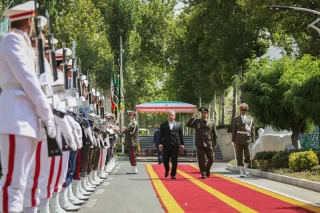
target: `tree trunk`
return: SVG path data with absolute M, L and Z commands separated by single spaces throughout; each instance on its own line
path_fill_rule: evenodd
M 222 117 L 221 124 L 224 125 L 225 125 L 225 91 L 224 89 L 221 99 L 222 103 L 221 104 L 222 108 L 221 106 L 222 110 L 222 113 L 221 111 Z
M 298 140 L 299 132 L 300 134 L 299 128 L 295 128 L 292 130 L 291 141 L 292 139 L 292 145 L 296 148 L 294 149 L 298 149 Z
M 214 92 L 213 98 L 212 113 L 212 117 L 215 123 L 218 124 L 217 118 L 216 105 L 216 92 Z

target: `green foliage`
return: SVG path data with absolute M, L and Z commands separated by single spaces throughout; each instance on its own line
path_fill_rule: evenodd
M 299 171 L 309 169 L 315 166 L 319 163 L 319 161 L 316 154 L 312 151 L 304 151 L 306 152 L 292 153 L 289 157 L 289 168 L 294 171 Z
M 319 161 L 319 165 L 320 163 L 320 150 L 316 151 L 314 151 L 317 156 L 317 157 Z
M 262 59 L 259 61 L 255 60 L 248 62 L 248 71 L 246 72 L 240 87 L 244 101 L 250 105 L 250 112 L 261 124 L 270 125 L 278 129 L 286 130 L 290 130 L 293 132 L 292 143 L 297 149 L 298 134 L 305 132 L 307 118 L 296 112 L 295 107 L 294 99 L 291 94 L 297 82 L 301 81 L 305 75 L 307 75 L 309 69 L 303 67 L 310 61 L 310 57 L 304 57 L 300 60 L 295 60 L 294 58 L 282 57 L 280 60 L 271 61 L 267 58 Z
M 274 155 L 278 153 L 278 151 L 264 151 L 256 153 L 255 158 L 253 159 L 258 160 L 270 160 L 272 159 Z
M 272 158 L 272 163 L 273 161 L 274 168 L 289 168 L 289 156 L 293 153 L 303 152 L 306 150 L 291 150 L 287 151 L 280 151 L 275 154 Z

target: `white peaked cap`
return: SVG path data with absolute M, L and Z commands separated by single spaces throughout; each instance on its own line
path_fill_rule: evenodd
M 43 16 L 38 16 L 40 19 L 39 18 L 40 22 L 40 27 L 45 27 L 43 26 L 47 25 L 47 18 L 46 18 Z
M 86 75 L 82 75 L 80 79 L 81 80 L 86 80 Z
M 95 91 L 95 88 L 92 88 L 91 91 L 93 93 L 95 93 L 96 89 Z
M 3 15 L 9 17 L 9 18 L 11 22 L 25 19 L 35 16 L 35 5 L 34 1 L 27 1 L 27 2 L 15 6 L 3 12 Z
M 63 48 L 56 50 L 55 55 L 56 53 L 56 60 L 62 60 L 63 58 Z M 72 54 L 72 50 L 68 48 L 64 48 L 66 49 L 66 56 L 70 56 Z
M 58 40 L 55 38 L 53 38 L 53 41 L 52 41 L 54 45 L 58 43 Z M 48 40 L 45 40 L 45 46 L 48 46 L 49 44 Z

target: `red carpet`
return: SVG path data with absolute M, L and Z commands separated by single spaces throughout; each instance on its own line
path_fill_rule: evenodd
M 294 212 L 320 212 L 320 208 L 315 207 L 305 203 L 298 201 L 249 185 L 244 184 L 234 179 L 228 180 L 219 175 L 211 174 L 211 178 L 203 179 L 200 176 L 199 170 L 189 165 L 179 163 L 178 168 L 177 179 L 164 178 L 164 169 L 163 165 L 147 165 L 147 169 L 155 190 L 162 205 L 166 212 L 174 213 L 183 212 L 191 213 L 214 212 L 222 212 L 226 213 L 233 212 L 279 212 L 283 213 Z

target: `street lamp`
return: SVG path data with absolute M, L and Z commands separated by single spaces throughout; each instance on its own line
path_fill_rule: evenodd
M 270 6 L 267 8 L 275 10 L 294 10 L 306 12 L 311 13 L 318 15 L 320 15 L 320 12 L 318 11 L 305 8 L 298 7 L 284 6 Z M 308 25 L 308 27 L 310 27 L 314 29 L 320 34 L 320 29 L 314 25 L 320 21 L 320 18 L 316 19 L 315 21 Z

